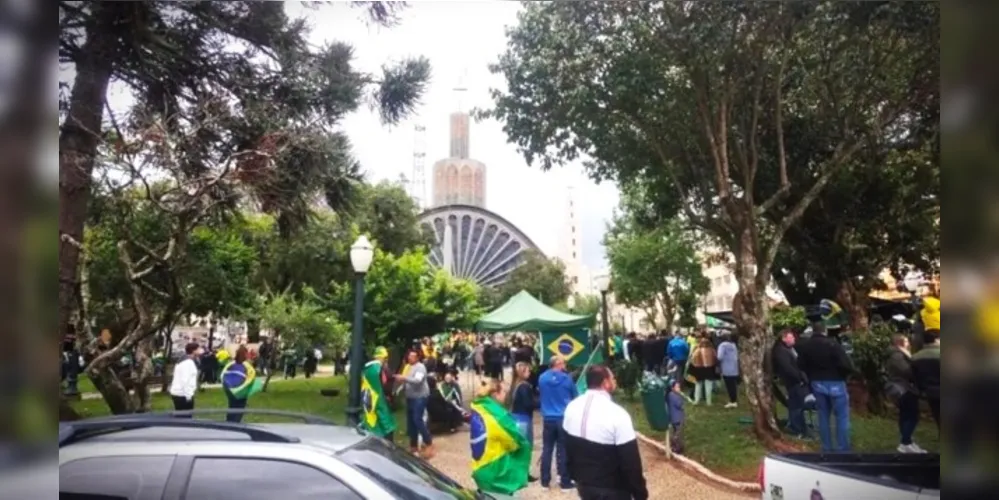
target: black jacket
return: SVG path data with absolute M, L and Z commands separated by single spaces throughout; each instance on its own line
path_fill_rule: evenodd
M 936 400 L 940 400 L 941 384 L 941 375 L 940 352 L 939 345 L 928 345 L 912 356 L 912 369 L 915 383 L 919 390 L 927 399 Z
M 907 392 L 914 392 L 914 383 L 912 365 L 910 358 L 906 354 L 896 347 L 892 347 L 889 351 L 885 364 L 885 370 L 888 381 L 898 385 L 899 387 Z
M 844 381 L 854 370 L 852 363 L 842 345 L 832 338 L 826 335 L 816 334 L 805 341 L 799 342 L 796 349 L 798 353 L 798 365 L 809 381 Z
M 782 341 L 778 340 L 773 346 L 771 354 L 771 361 L 774 374 L 787 386 L 795 386 L 807 383 L 805 375 L 799 367 L 797 357 L 793 349 L 785 345 Z

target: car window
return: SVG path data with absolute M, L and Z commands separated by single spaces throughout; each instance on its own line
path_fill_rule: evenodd
M 346 463 L 361 471 L 387 489 L 397 498 L 401 500 L 485 500 L 490 497 L 466 488 L 440 472 L 425 462 L 382 440 L 375 438 L 370 438 L 339 452 L 338 457 Z
M 360 499 L 360 497 L 340 481 L 327 473 L 304 464 L 275 460 L 232 458 L 197 458 L 194 463 L 185 496 L 188 499 L 210 499 L 237 498 L 241 500 L 310 499 Z
M 161 498 L 174 461 L 174 456 L 118 456 L 116 457 L 97 457 L 81 459 L 62 464 L 59 469 L 60 482 L 59 487 L 61 500 L 149 500 Z

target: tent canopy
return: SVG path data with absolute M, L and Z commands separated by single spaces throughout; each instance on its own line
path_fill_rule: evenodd
M 539 331 L 569 328 L 586 328 L 592 323 L 593 316 L 568 314 L 554 309 L 542 303 L 526 291 L 521 291 L 512 297 L 502 305 L 479 320 L 477 324 L 477 330 L 485 332 L 516 331 Z

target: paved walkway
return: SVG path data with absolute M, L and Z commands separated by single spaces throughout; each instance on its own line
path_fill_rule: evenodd
M 730 491 L 709 484 L 669 463 L 663 455 L 650 447 L 642 444 L 642 454 L 646 480 L 648 485 L 650 497 L 654 499 L 682 497 L 686 500 L 744 500 L 755 496 Z M 467 427 L 454 434 L 434 436 L 434 440 L 437 454 L 431 461 L 434 466 L 466 486 L 474 488 L 474 483 L 471 478 L 470 455 Z M 549 490 L 541 487 L 539 483 L 534 483 L 518 493 L 517 497 L 522 499 L 567 498 L 579 498 L 575 491 L 562 492 L 556 486 Z M 532 475 L 540 477 L 541 426 L 536 422 L 534 431 L 535 440 L 532 461 Z M 471 397 L 470 389 L 474 386 L 473 374 L 469 374 L 461 380 L 463 390 L 467 395 L 466 400 Z

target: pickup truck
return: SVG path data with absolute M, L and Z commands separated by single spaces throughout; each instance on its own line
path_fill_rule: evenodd
M 938 454 L 846 454 L 790 453 L 767 455 L 760 464 L 758 478 L 763 500 L 940 500 L 940 458 Z

